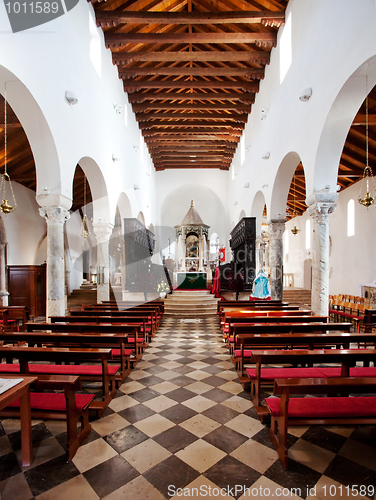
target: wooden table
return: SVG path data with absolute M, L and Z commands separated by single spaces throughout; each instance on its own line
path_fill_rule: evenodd
M 30 466 L 32 459 L 32 448 L 31 425 L 30 394 L 30 384 L 38 380 L 38 377 L 30 376 L 8 375 L 0 378 L 7 379 L 21 378 L 24 380 L 0 395 L 0 410 L 19 398 L 20 402 L 21 439 L 22 455 L 22 466 Z

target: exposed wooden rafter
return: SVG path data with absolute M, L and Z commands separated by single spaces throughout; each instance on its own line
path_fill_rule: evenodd
M 117 26 L 121 24 L 133 23 L 142 24 L 158 24 L 162 25 L 181 24 L 185 25 L 232 24 L 244 23 L 249 24 L 262 24 L 280 27 L 284 23 L 285 15 L 283 11 L 241 11 L 211 12 L 207 13 L 197 12 L 155 12 L 114 10 L 110 11 L 100 10 L 96 10 L 96 17 L 97 25 L 102 27 L 113 26 Z

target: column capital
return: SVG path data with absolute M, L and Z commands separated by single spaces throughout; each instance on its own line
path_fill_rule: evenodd
M 333 213 L 337 205 L 336 203 L 330 202 L 318 201 L 310 206 L 307 210 L 309 216 L 312 218 L 314 222 L 323 223 L 328 223 L 330 214 Z
M 60 223 L 62 224 L 71 217 L 69 211 L 64 208 L 57 206 L 47 206 L 39 209 L 39 214 L 40 212 L 41 217 L 45 218 L 47 224 L 52 223 Z
M 284 231 L 285 231 L 285 224 L 286 220 L 271 220 L 270 224 L 269 225 L 269 231 L 270 237 L 272 240 L 277 239 L 282 239 Z
M 113 224 L 105 222 L 95 222 L 94 224 L 93 222 L 93 227 L 96 239 L 98 243 L 103 243 L 108 242 L 112 234 L 113 228 Z

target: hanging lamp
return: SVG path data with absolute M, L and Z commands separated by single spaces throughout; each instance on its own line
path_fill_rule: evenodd
M 16 211 L 17 205 L 16 199 L 14 194 L 10 177 L 7 171 L 7 106 L 6 87 L 5 83 L 4 108 L 4 172 L 1 177 L 0 186 L 0 193 L 2 200 L 0 207 L 1 212 L 3 212 L 5 216 L 12 212 Z M 13 205 L 10 205 L 8 201 L 11 198 Z M 9 186 L 7 189 L 7 185 Z
M 86 240 L 89 236 L 90 232 L 88 224 L 87 216 L 86 211 L 86 176 L 84 172 L 84 197 L 83 212 L 82 223 L 81 236 Z
M 366 75 L 366 139 L 366 165 L 363 172 L 363 179 L 360 184 L 361 184 L 359 192 L 358 201 L 359 203 L 367 208 L 374 203 L 375 197 L 371 195 L 370 188 L 370 183 L 372 183 L 373 192 L 375 191 L 375 187 L 373 175 L 371 167 L 369 165 L 369 139 L 368 126 L 369 128 L 368 119 L 368 78 Z M 365 182 L 365 194 L 362 195 L 362 186 Z
M 295 174 L 294 172 L 293 182 L 294 188 L 293 211 L 292 217 L 294 220 L 294 224 L 292 228 L 291 227 L 291 231 L 294 236 L 298 234 L 301 230 L 300 225 L 297 219 L 296 210 L 296 199 L 295 201 L 296 193 Z

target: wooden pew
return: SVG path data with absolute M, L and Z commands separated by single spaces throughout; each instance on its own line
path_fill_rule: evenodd
M 296 317 L 307 317 L 312 315 L 312 310 L 259 310 L 255 311 L 241 310 L 230 310 L 228 311 L 223 311 L 220 316 L 221 328 L 224 329 L 230 323 L 233 318 L 244 318 L 244 322 L 250 320 L 251 322 L 253 318 L 258 317 L 283 317 L 281 316 L 289 317 L 287 316 Z
M 155 312 L 145 313 L 134 311 L 129 312 L 96 310 L 91 312 L 85 311 L 71 311 L 70 316 L 52 316 L 49 318 L 52 323 L 59 322 L 76 322 L 99 323 L 109 323 L 113 324 L 118 323 L 135 323 L 139 322 L 143 323 L 143 331 L 149 342 L 154 337 L 158 328 L 157 319 L 154 313 Z
M 11 374 L 38 375 L 42 374 L 57 375 L 71 375 L 80 376 L 82 380 L 95 381 L 100 381 L 102 385 L 103 396 L 101 401 L 96 400 L 91 403 L 90 408 L 97 411 L 100 417 L 109 403 L 116 394 L 115 375 L 120 368 L 119 364 L 116 366 L 108 365 L 108 360 L 112 359 L 111 349 L 85 348 L 21 347 L 16 347 L 9 346 L 5 347 L 0 347 L 0 358 L 13 359 L 18 359 L 20 363 L 0 363 L 0 374 Z M 52 364 L 52 362 L 59 363 L 67 363 L 71 362 L 78 363 L 98 363 L 96 364 L 76 364 L 72 365 Z M 30 363 L 29 362 L 42 361 L 49 364 Z
M 67 422 L 67 438 L 66 449 L 68 461 L 72 459 L 78 448 L 89 434 L 91 430 L 91 426 L 89 422 L 89 408 L 95 396 L 91 394 L 75 394 L 81 387 L 80 376 L 56 375 L 38 375 L 38 380 L 32 384 L 34 391 L 30 395 L 30 399 L 31 417 L 38 419 L 65 419 Z M 0 417 L 12 418 L 16 417 L 20 417 L 20 402 L 18 400 L 1 410 Z M 79 431 L 76 425 L 80 422 L 81 426 Z M 58 393 L 55 391 L 63 391 Z
M 17 325 L 19 330 L 25 329 L 24 326 L 29 320 L 29 316 L 28 311 L 26 306 L 0 306 L 0 313 L 5 317 L 5 323 L 11 323 L 12 327 L 14 325 L 14 321 Z
M 65 333 L 69 332 L 76 333 L 94 333 L 109 334 L 113 333 L 126 334 L 128 335 L 127 340 L 130 348 L 136 348 L 132 346 L 137 346 L 136 356 L 134 360 L 131 359 L 131 363 L 135 364 L 141 359 L 144 346 L 144 338 L 141 333 L 142 323 L 135 323 L 115 325 L 80 323 L 27 323 L 27 331 L 46 331 L 61 332 Z
M 90 347 L 111 348 L 114 360 L 120 358 L 120 370 L 115 376 L 118 385 L 121 384 L 130 373 L 131 369 L 131 361 L 135 356 L 136 348 L 135 343 L 132 345 L 127 342 L 127 334 L 121 333 L 109 333 L 105 334 L 97 333 L 55 332 L 34 331 L 30 332 L 0 332 L 0 340 L 7 344 L 11 343 L 20 345 L 20 342 L 27 342 L 29 346 L 38 345 L 52 345 L 54 347 Z
M 248 384 L 250 380 L 245 367 L 250 364 L 253 353 L 258 350 L 283 350 L 296 349 L 311 350 L 319 348 L 330 348 L 333 346 L 349 349 L 351 343 L 359 344 L 360 343 L 374 347 L 376 343 L 376 334 L 365 333 L 361 334 L 355 333 L 335 332 L 333 333 L 308 333 L 266 334 L 241 334 L 237 335 L 236 348 L 232 357 L 232 361 L 236 364 L 240 382 L 244 385 Z
M 218 313 L 221 307 L 225 307 L 235 305 L 235 308 L 239 306 L 243 307 L 243 306 L 247 308 L 248 306 L 252 307 L 252 305 L 257 306 L 261 305 L 261 306 L 265 305 L 276 306 L 287 306 L 289 302 L 284 302 L 281 300 L 275 299 L 271 300 L 261 299 L 254 300 L 222 300 L 218 301 Z
M 276 379 L 274 385 L 274 394 L 281 398 L 266 398 L 267 408 L 271 416 L 271 426 L 269 432 L 270 438 L 278 453 L 281 462 L 284 468 L 288 470 L 288 455 L 287 435 L 289 426 L 334 425 L 376 425 L 376 395 L 358 397 L 355 399 L 347 397 L 349 393 L 356 394 L 376 394 L 376 378 L 335 378 L 329 379 L 325 378 L 303 379 L 298 378 L 294 379 Z M 306 395 L 323 394 L 329 397 L 312 398 L 302 397 L 290 398 L 291 395 Z M 375 428 L 372 432 L 376 438 Z
M 129 306 L 96 304 L 91 306 L 83 306 L 80 311 L 84 314 L 88 314 L 94 312 L 111 313 L 114 315 L 125 315 L 129 313 L 137 314 L 152 314 L 153 317 L 158 329 L 161 323 L 162 318 L 163 314 L 163 308 L 162 304 L 153 306 L 145 305 Z M 74 315 L 81 313 L 77 310 L 70 310 L 70 314 Z
M 256 364 L 255 368 L 247 368 L 246 371 L 250 379 L 251 389 L 251 399 L 261 420 L 265 415 L 265 407 L 260 406 L 261 381 L 273 381 L 278 378 L 292 378 L 333 377 L 364 376 L 365 373 L 372 377 L 376 370 L 375 367 L 356 367 L 356 362 L 376 362 L 376 349 L 316 349 L 314 350 L 256 350 L 252 352 L 251 363 Z M 295 366 L 290 368 L 286 368 L 287 372 L 282 368 L 261 368 L 265 364 L 269 365 L 284 364 Z M 338 363 L 341 367 L 315 367 L 312 365 L 321 363 L 326 364 Z M 302 368 L 296 368 L 297 365 L 302 365 Z
M 226 323 L 221 325 L 223 332 L 223 338 L 226 339 L 232 335 L 231 329 L 230 325 L 239 324 L 262 324 L 271 323 L 275 324 L 284 323 L 328 323 L 330 318 L 325 316 L 299 315 L 279 315 L 279 314 L 256 316 L 252 315 L 230 314 L 225 319 Z M 233 343 L 233 339 L 229 341 Z
M 239 334 L 272 334 L 277 335 L 282 334 L 309 333 L 313 334 L 318 333 L 325 333 L 330 331 L 345 332 L 350 332 L 352 325 L 351 323 L 325 323 L 305 322 L 303 317 L 303 322 L 288 323 L 270 322 L 266 324 L 264 323 L 230 323 L 228 342 L 231 355 L 236 347 L 236 339 Z

